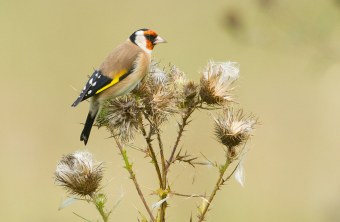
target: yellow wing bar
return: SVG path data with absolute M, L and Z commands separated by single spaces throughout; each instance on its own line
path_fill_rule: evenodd
M 126 71 L 128 70 L 124 69 L 122 70 L 116 74 L 114 76 L 113 80 L 108 84 L 103 87 L 96 92 L 96 94 L 97 94 L 103 91 L 119 82 L 119 78 L 128 72 Z

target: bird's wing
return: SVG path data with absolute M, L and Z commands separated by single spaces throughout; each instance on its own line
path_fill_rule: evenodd
M 128 70 L 127 69 L 123 69 L 120 71 L 112 75 L 113 77 L 114 78 L 110 78 L 102 74 L 100 70 L 96 70 L 89 79 L 79 96 L 76 100 L 72 105 L 73 107 L 77 106 L 80 102 L 97 94 L 103 91 L 121 81 L 125 78 L 130 74 L 132 73 L 133 69 L 133 67 Z

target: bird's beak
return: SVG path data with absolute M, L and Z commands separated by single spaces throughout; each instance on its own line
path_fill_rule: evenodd
M 154 41 L 154 44 L 165 43 L 167 43 L 167 41 L 161 37 L 159 36 L 158 35 Z

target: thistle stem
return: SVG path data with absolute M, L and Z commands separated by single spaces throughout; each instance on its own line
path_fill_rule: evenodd
M 103 222 L 107 222 L 110 220 L 108 220 L 111 213 L 111 210 L 110 212 L 106 212 L 105 207 L 104 209 L 104 204 L 99 204 L 97 201 L 97 197 L 95 193 L 93 193 L 89 196 L 92 198 L 92 201 L 96 208 L 100 214 L 103 220 Z
M 108 222 L 109 216 L 109 214 L 105 212 L 105 211 L 103 207 L 99 206 L 96 204 L 95 204 L 98 211 L 102 217 L 102 218 L 104 222 Z
M 169 159 L 167 165 L 166 170 L 167 172 L 170 166 L 174 160 L 174 157 L 178 146 L 184 131 L 185 126 L 188 125 L 188 120 L 190 116 L 193 112 L 195 110 L 195 106 L 194 108 L 188 109 L 184 116 L 182 117 L 182 121 L 179 125 L 179 128 L 177 137 L 174 145 Z
M 202 212 L 199 216 L 198 218 L 199 218 L 198 222 L 200 222 L 204 221 L 205 217 L 206 214 L 217 192 L 223 184 L 225 181 L 223 178 L 223 177 L 231 162 L 231 161 L 230 157 L 227 157 L 226 160 L 226 162 L 220 167 L 219 172 L 219 177 L 213 190 L 208 200 L 207 205 L 206 204 Z M 230 177 L 226 178 L 229 179 Z
M 137 181 L 136 176 L 132 169 L 132 165 L 129 161 L 126 152 L 126 150 L 124 150 L 122 145 L 115 136 L 114 138 L 115 140 L 120 152 L 123 157 L 125 163 L 125 167 L 129 173 L 130 174 L 130 178 L 134 183 L 136 189 L 144 205 L 144 206 L 148 213 L 150 217 L 152 222 L 156 221 L 148 205 Z
M 143 125 L 143 123 L 141 123 L 141 128 L 142 134 L 144 137 L 148 146 L 148 150 L 150 151 L 151 159 L 152 157 L 153 164 L 155 167 L 156 172 L 158 177 L 160 187 L 163 187 L 162 182 L 162 178 L 161 173 L 158 162 L 156 155 L 153 148 L 152 143 L 151 136 L 152 134 L 151 127 L 148 135 L 147 135 L 146 131 Z
M 167 185 L 166 182 L 167 184 L 166 164 L 163 148 L 163 143 L 158 129 L 157 131 L 157 138 L 159 145 L 161 159 L 162 169 L 162 190 L 165 190 Z M 167 205 L 166 200 L 165 202 L 161 204 L 160 213 L 160 221 L 163 222 L 165 221 L 165 214 Z M 166 194 L 165 196 L 160 197 L 162 198 L 166 198 Z
M 158 176 L 161 181 L 160 183 L 160 187 L 163 191 L 166 190 L 167 184 L 166 166 L 166 162 L 164 154 L 163 143 L 160 135 L 160 131 L 157 126 L 158 126 L 158 124 L 154 124 L 153 121 L 151 121 L 147 114 L 144 113 L 145 118 L 147 119 L 150 125 L 150 129 L 149 133 L 150 145 L 151 143 L 151 138 L 152 132 L 156 132 L 158 143 L 160 151 L 161 163 L 162 169 L 162 173 L 158 172 Z M 159 221 L 157 217 L 157 221 L 164 222 L 165 220 L 165 215 L 167 204 L 165 201 L 164 203 L 162 203 L 160 208 Z M 168 196 L 163 194 L 159 197 L 162 199 L 166 198 Z M 158 169 L 159 170 L 160 170 L 158 165 L 157 163 Z
M 159 131 L 157 131 L 157 138 L 159 145 L 161 159 L 162 169 L 162 189 L 166 189 L 166 162 L 163 149 L 163 145 Z

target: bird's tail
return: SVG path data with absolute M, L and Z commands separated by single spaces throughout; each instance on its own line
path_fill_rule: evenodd
M 92 111 L 90 110 L 87 117 L 83 130 L 80 136 L 80 141 L 84 141 L 85 146 L 86 145 L 88 141 L 92 127 L 93 124 L 96 117 L 98 111 L 94 112 L 90 112 Z

